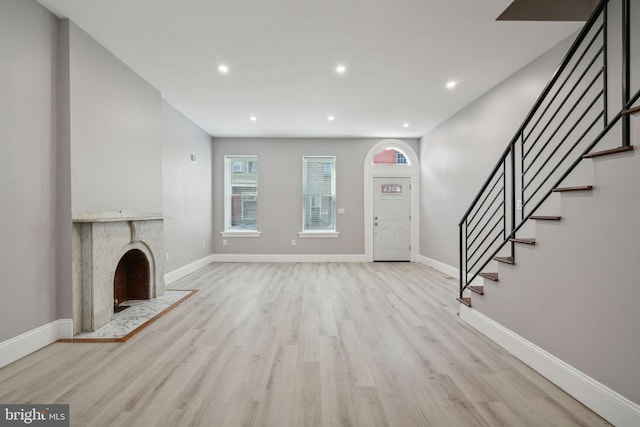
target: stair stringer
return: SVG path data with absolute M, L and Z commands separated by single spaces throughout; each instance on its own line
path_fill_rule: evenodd
M 640 262 L 640 154 L 636 151 L 584 161 L 592 162 L 594 190 L 590 192 L 566 193 L 561 195 L 561 222 L 537 221 L 535 227 L 536 246 L 516 245 L 515 252 L 516 265 L 499 264 L 499 282 L 495 283 L 485 280 L 485 295 L 473 297 L 473 309 L 534 344 L 632 402 L 640 403 L 640 370 L 636 369 L 640 356 L 640 342 L 638 330 L 640 315 L 637 304 L 640 299 L 640 281 L 638 277 Z

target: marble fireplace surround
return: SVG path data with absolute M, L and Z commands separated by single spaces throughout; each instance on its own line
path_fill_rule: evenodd
M 125 253 L 134 249 L 140 250 L 146 257 L 149 262 L 149 297 L 154 298 L 164 294 L 164 268 L 163 257 L 164 249 L 163 218 L 159 216 L 130 216 L 104 214 L 73 218 L 72 260 L 73 272 L 73 313 L 74 335 L 83 332 L 92 332 L 110 323 L 114 315 L 114 278 L 117 265 Z

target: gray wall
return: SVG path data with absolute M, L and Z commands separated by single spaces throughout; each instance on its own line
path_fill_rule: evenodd
M 458 223 L 484 181 L 562 59 L 574 39 L 571 37 L 529 64 L 509 78 L 424 136 L 420 142 L 421 178 L 421 224 L 420 249 L 422 255 L 454 267 L 458 267 Z
M 2 240 L 0 247 L 0 342 L 28 331 L 57 319 L 56 270 L 57 235 L 56 158 L 55 145 L 56 131 L 54 111 L 56 80 L 56 58 L 57 20 L 46 10 L 32 1 L 16 0 L 2 0 L 0 4 L 0 120 L 0 233 Z
M 73 297 L 72 244 L 71 181 L 70 114 L 70 77 L 69 68 L 70 64 L 69 51 L 69 21 L 58 22 L 57 65 L 57 84 L 55 108 L 55 114 L 57 126 L 57 140 L 55 145 L 57 153 L 56 163 L 57 175 L 56 191 L 57 209 L 57 239 L 58 243 L 57 260 L 57 276 L 58 318 L 73 318 Z
M 211 254 L 213 249 L 213 226 L 212 203 L 213 198 L 212 157 L 212 138 L 163 99 L 162 106 L 162 122 L 163 204 L 165 239 L 165 249 L 169 254 L 169 259 L 165 266 L 165 271 L 171 271 Z M 196 163 L 191 162 L 190 153 L 194 153 L 197 157 Z
M 160 93 L 74 24 L 69 24 L 70 75 L 71 158 L 72 210 L 74 215 L 103 213 L 123 210 L 137 214 L 160 213 L 162 209 L 162 179 L 161 98 Z
M 69 75 L 69 98 L 72 206 L 73 215 L 113 213 L 120 211 L 133 214 L 162 214 L 167 216 L 165 227 L 169 261 L 164 270 L 168 272 L 210 254 L 212 246 L 212 220 L 211 137 L 163 100 L 159 92 L 72 22 L 64 21 L 61 26 L 63 37 L 68 27 Z M 189 155 L 193 151 L 200 161 L 192 164 Z
M 338 139 L 256 138 L 214 138 L 213 152 L 214 166 L 214 252 L 220 254 L 364 254 L 364 227 L 363 166 L 365 157 L 370 148 L 383 139 Z M 223 246 L 220 232 L 224 230 L 224 155 L 258 155 L 259 190 L 258 203 L 258 230 L 262 232 L 261 238 L 227 238 L 229 246 Z M 341 235 L 337 238 L 299 238 L 298 232 L 302 231 L 302 158 L 306 155 L 336 155 L 336 207 L 345 209 L 345 214 L 337 214 L 337 230 Z M 418 140 L 406 139 L 407 143 L 418 153 Z M 291 246 L 291 240 L 297 240 L 297 246 Z

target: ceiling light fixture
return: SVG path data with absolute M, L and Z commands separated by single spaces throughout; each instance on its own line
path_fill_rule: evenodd
M 328 117 L 328 121 L 334 121 L 335 119 L 335 117 L 331 115 L 329 116 Z
M 250 120 L 254 122 L 257 121 L 257 117 L 256 116 L 252 116 L 251 115 Z
M 404 123 L 403 126 L 405 128 L 407 128 L 411 125 L 408 123 Z
M 448 89 L 452 89 L 456 87 L 457 83 L 458 82 L 452 81 L 450 81 L 446 83 L 446 88 Z
M 336 68 L 336 73 L 340 74 L 344 74 L 346 71 L 346 66 L 342 65 L 338 65 Z
M 227 65 L 223 64 L 222 64 L 218 66 L 218 71 L 223 74 L 227 74 L 229 71 L 229 67 Z

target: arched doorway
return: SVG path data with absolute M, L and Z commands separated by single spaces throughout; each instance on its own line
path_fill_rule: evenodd
M 114 306 L 116 311 L 118 311 L 118 307 L 123 301 L 133 300 L 150 299 L 149 287 L 150 283 L 150 269 L 149 262 L 146 255 L 140 249 L 131 249 L 122 256 L 116 268 L 114 279 Z
M 403 141 L 395 139 L 388 139 L 381 141 L 372 147 L 365 158 L 364 171 L 364 197 L 365 203 L 364 218 L 365 255 L 368 261 L 383 260 L 379 256 L 377 260 L 373 245 L 378 236 L 374 235 L 377 226 L 374 213 L 374 204 L 376 197 L 374 182 L 378 183 L 385 182 L 380 178 L 388 178 L 388 182 L 392 182 L 395 178 L 401 178 L 394 181 L 403 182 L 403 189 L 410 200 L 409 204 L 410 220 L 408 224 L 409 230 L 409 261 L 416 261 L 419 251 L 419 158 L 413 149 Z

